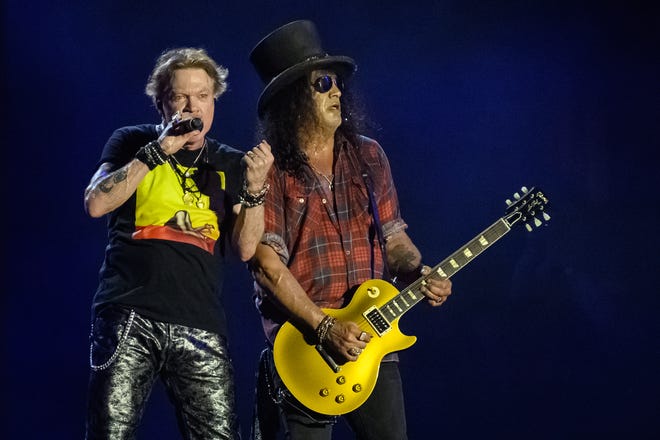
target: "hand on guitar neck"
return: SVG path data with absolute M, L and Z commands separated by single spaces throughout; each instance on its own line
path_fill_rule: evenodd
M 443 279 L 431 276 L 432 268 L 428 266 L 422 266 L 420 272 L 421 276 L 426 277 L 425 281 L 419 291 L 427 297 L 427 301 L 431 306 L 436 307 L 444 304 L 448 297 L 452 292 L 452 283 L 450 279 Z
M 394 277 L 393 284 L 398 287 L 403 288 L 417 280 L 420 276 L 425 278 L 420 288 L 420 292 L 426 297 L 427 301 L 430 305 L 435 307 L 443 304 L 451 293 L 451 282 L 447 277 L 431 276 L 432 268 L 421 263 L 422 257 L 420 252 L 405 231 L 400 231 L 389 236 L 386 242 L 386 251 L 388 267 L 390 272 Z

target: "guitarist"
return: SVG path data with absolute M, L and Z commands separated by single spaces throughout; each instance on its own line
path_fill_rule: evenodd
M 396 277 L 403 282 L 412 282 L 431 269 L 421 264 L 421 254 L 405 232 L 407 225 L 400 216 L 398 200 L 386 155 L 377 142 L 359 134 L 361 117 L 351 103 L 349 90 L 345 82 L 357 68 L 354 61 L 346 56 L 330 56 L 323 50 L 314 24 L 303 19 L 278 28 L 258 43 L 250 54 L 251 62 L 266 85 L 258 100 L 258 111 L 263 137 L 271 144 L 276 166 L 271 171 L 265 205 L 265 234 L 250 265 L 255 279 L 255 298 L 267 338 L 271 345 L 281 324 L 288 319 L 304 334 L 322 345 L 339 362 L 356 361 L 372 337 L 352 322 L 342 322 L 325 314 L 321 308 L 340 308 L 347 305 L 355 288 L 369 279 Z M 266 349 L 262 355 L 257 391 L 257 409 L 252 438 L 274 439 L 279 425 L 293 439 L 330 439 L 336 418 L 319 414 L 305 408 L 284 390 L 273 366 L 271 353 Z M 403 395 L 396 353 L 383 358 L 376 387 L 365 404 L 345 416 L 358 439 L 407 439 Z M 451 291 L 451 281 L 432 280 L 423 291 L 431 305 L 442 305 Z M 375 194 L 370 203 L 369 192 Z

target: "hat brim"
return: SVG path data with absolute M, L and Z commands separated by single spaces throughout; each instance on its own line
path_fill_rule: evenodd
M 357 68 L 356 64 L 352 58 L 344 56 L 327 56 L 325 57 L 312 59 L 295 65 L 285 70 L 275 77 L 266 85 L 259 98 L 257 107 L 259 119 L 263 116 L 265 109 L 272 98 L 283 88 L 294 82 L 309 71 L 330 67 L 334 69 L 339 69 L 337 73 L 346 78 L 352 75 Z

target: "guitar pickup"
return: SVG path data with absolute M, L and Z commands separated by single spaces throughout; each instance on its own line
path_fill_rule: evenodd
M 385 317 L 376 306 L 372 306 L 362 314 L 369 323 L 375 332 L 380 336 L 382 336 L 391 330 L 391 326 Z

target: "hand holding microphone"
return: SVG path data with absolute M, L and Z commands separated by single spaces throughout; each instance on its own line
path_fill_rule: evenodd
M 167 133 L 167 135 L 172 136 L 177 136 L 196 130 L 202 131 L 203 127 L 203 121 L 199 118 L 193 118 L 184 120 L 174 121 Z
M 166 136 L 177 136 L 188 133 L 195 130 L 203 130 L 203 121 L 199 118 L 194 118 L 182 120 L 178 110 L 172 117 L 170 127 L 167 131 Z
M 183 148 L 187 148 L 188 139 L 197 135 L 193 131 L 202 130 L 204 125 L 202 119 L 195 117 L 187 119 L 181 119 L 181 114 L 178 110 L 172 117 L 170 121 L 162 132 L 158 140 L 161 147 L 166 154 L 171 155 Z

